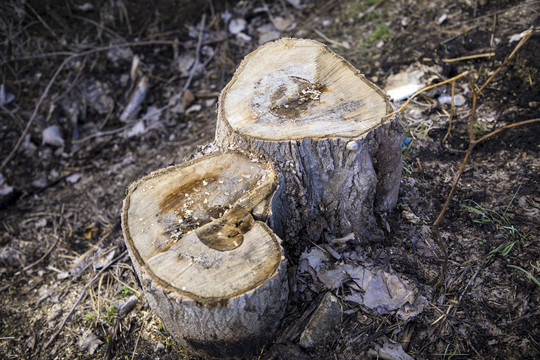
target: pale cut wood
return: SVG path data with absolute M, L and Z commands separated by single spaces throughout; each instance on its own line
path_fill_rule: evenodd
M 370 240 L 382 239 L 383 232 L 377 224 L 375 213 L 389 210 L 396 205 L 401 174 L 401 142 L 403 130 L 396 116 L 389 116 L 394 110 L 389 98 L 350 64 L 321 43 L 312 40 L 282 39 L 260 47 L 243 60 L 231 81 L 222 92 L 220 97 L 216 135 L 216 144 L 223 149 L 240 149 L 263 154 L 273 161 L 281 174 L 280 189 L 273 202 L 273 217 L 269 220 L 273 230 L 288 242 L 301 242 L 318 241 L 324 232 L 337 236 L 342 236 L 354 231 L 359 239 Z M 302 246 L 296 246 L 295 251 L 302 251 Z
M 264 217 L 269 211 L 268 204 L 276 185 L 276 174 L 271 166 L 237 152 L 226 152 L 202 157 L 185 164 L 157 171 L 132 184 L 125 199 L 122 221 L 125 240 L 135 268 L 143 286 L 151 308 L 162 320 L 165 327 L 178 341 L 192 352 L 204 357 L 234 357 L 259 350 L 272 335 L 277 327 L 286 307 L 288 292 L 285 261 L 279 238 L 263 223 L 253 217 Z

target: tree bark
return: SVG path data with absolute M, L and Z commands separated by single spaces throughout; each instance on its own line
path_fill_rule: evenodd
M 401 152 L 402 128 L 396 115 L 392 116 L 393 108 L 388 97 L 351 65 L 324 45 L 312 40 L 282 39 L 260 47 L 243 60 L 231 81 L 221 93 L 219 104 L 216 143 L 221 149 L 241 149 L 262 154 L 271 159 L 281 175 L 280 186 L 272 205 L 271 228 L 288 243 L 295 242 L 294 251 L 298 253 L 311 241 L 318 242 L 324 232 L 332 236 L 343 236 L 353 231 L 360 240 L 380 240 L 384 233 L 377 224 L 375 213 L 392 209 L 397 201 L 401 171 Z
M 184 346 L 192 352 L 206 358 L 234 358 L 258 351 L 272 336 L 278 326 L 287 304 L 288 292 L 285 261 L 280 241 L 266 224 L 255 219 L 267 216 L 269 209 L 268 203 L 276 185 L 276 174 L 270 165 L 236 152 L 210 154 L 185 164 L 160 170 L 145 177 L 132 185 L 124 202 L 122 224 L 127 247 L 151 308 L 161 319 L 166 329 Z

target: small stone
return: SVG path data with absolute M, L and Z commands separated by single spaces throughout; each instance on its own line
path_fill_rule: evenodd
M 217 99 L 216 98 L 213 98 L 205 100 L 205 106 L 209 108 L 215 105 L 217 101 Z
M 195 112 L 196 113 L 201 111 L 202 109 L 202 105 L 198 104 L 194 104 L 196 105 L 193 105 L 189 108 L 186 110 L 186 114 L 193 113 Z
M 2 84 L 0 84 L 0 105 L 6 105 L 8 104 L 15 99 L 15 95 L 10 93 L 5 90 L 5 86 L 2 82 Z
M 301 1 L 302 0 L 287 0 L 288 4 L 289 3 L 297 9 L 301 9 L 302 8 Z
M 346 146 L 347 149 L 351 151 L 355 151 L 358 150 L 359 147 L 357 142 L 355 141 L 349 141 Z
M 446 21 L 448 17 L 447 13 L 442 15 L 437 19 L 437 24 L 440 25 Z
M 142 120 L 138 122 L 133 126 L 126 132 L 126 136 L 129 138 L 141 135 L 142 134 L 145 132 L 145 128 L 144 121 L 143 122 Z
M 43 144 L 53 145 L 51 146 L 59 147 L 63 146 L 65 141 L 64 140 L 59 127 L 57 126 L 59 125 L 53 125 L 44 129 L 42 133 L 42 140 Z
M 405 17 L 404 16 L 401 20 L 401 24 L 403 27 L 407 27 L 408 26 L 410 22 L 409 18 Z
M 451 96 L 448 94 L 444 93 L 439 96 L 438 101 L 439 103 L 444 105 L 445 104 L 450 104 L 451 102 Z
M 466 103 L 466 99 L 463 95 L 459 94 L 456 94 L 454 98 L 454 105 L 460 107 L 458 106 L 462 106 Z
M 59 280 L 63 280 L 70 277 L 70 273 L 66 271 L 65 271 L 58 273 L 57 278 Z
M 258 42 L 260 46 L 261 45 L 274 40 L 278 39 L 280 36 L 280 32 L 276 30 L 276 28 L 271 24 L 265 24 L 256 29 L 259 34 Z
M 87 2 L 81 5 L 76 6 L 76 9 L 81 11 L 86 12 L 90 11 L 94 9 L 94 5 L 89 2 Z
M 242 18 L 235 18 L 230 21 L 228 28 L 230 33 L 234 35 L 235 35 L 241 32 L 246 28 L 247 24 L 246 20 Z
M 451 104 L 452 98 L 450 94 L 448 94 L 444 93 L 439 96 L 438 100 L 440 104 Z M 458 106 L 463 106 L 466 102 L 466 98 L 462 95 L 457 93 L 454 97 L 454 105 L 460 107 Z
M 252 37 L 242 32 L 241 32 L 237 34 L 236 33 L 236 38 L 241 41 L 246 42 L 248 42 L 252 40 Z
M 295 28 L 296 27 L 296 23 L 294 22 L 294 18 L 291 16 L 283 17 L 277 16 L 276 18 L 275 16 L 273 23 L 277 30 L 282 31 L 289 31 Z
M 4 196 L 8 195 L 13 191 L 13 187 L 4 182 L 4 178 L 1 172 L 0 174 L 0 196 Z
M 341 319 L 341 307 L 337 298 L 332 293 L 327 292 L 324 296 L 320 304 L 311 317 L 306 327 L 300 337 L 299 344 L 301 347 L 308 348 L 315 347 L 323 343 L 326 339 L 329 332 L 333 330 L 336 325 L 338 325 Z
M 81 179 L 82 175 L 78 173 L 74 173 L 70 175 L 66 178 L 67 183 L 68 182 L 74 184 L 78 182 Z
M 158 342 L 155 347 L 154 350 L 154 352 L 160 352 L 164 350 L 165 349 L 164 345 L 160 342 Z
M 35 222 L 34 226 L 38 229 L 43 228 L 47 226 L 47 220 L 46 218 L 42 218 Z

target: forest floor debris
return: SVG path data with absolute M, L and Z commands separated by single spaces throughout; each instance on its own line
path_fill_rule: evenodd
M 79 358 L 190 358 L 171 338 L 149 309 L 124 250 L 118 219 L 127 185 L 151 171 L 180 162 L 213 139 L 216 99 L 242 58 L 264 41 L 283 36 L 309 37 L 324 42 L 381 87 L 391 88 L 391 77 L 416 71 L 409 97 L 423 85 L 436 85 L 467 72 L 467 76 L 431 89 L 411 99 L 403 114 L 407 133 L 403 145 L 404 165 L 398 208 L 380 218 L 387 230 L 385 243 L 361 245 L 352 237 L 323 239 L 304 251 L 304 258 L 290 258 L 291 299 L 276 342 L 261 357 L 278 359 L 441 358 L 536 358 L 540 357 L 539 300 L 540 289 L 539 196 L 540 171 L 538 123 L 509 128 L 513 124 L 540 117 L 540 67 L 537 1 L 470 2 L 466 0 L 448 3 L 435 0 L 414 4 L 407 1 L 333 1 L 290 0 L 257 2 L 163 2 L 150 9 L 147 1 L 115 2 L 96 10 L 96 6 L 8 1 L 0 4 L 0 74 L 0 292 L 0 358 Z M 420 305 L 411 317 L 395 316 L 399 304 L 393 296 L 384 298 L 392 303 L 382 314 L 366 306 L 366 290 L 353 273 L 368 268 L 383 285 L 393 278 L 407 303 Z M 325 295 L 335 297 L 340 305 L 341 321 L 328 332 L 328 340 L 310 348 L 298 347 L 299 338 Z M 438 226 L 438 236 L 431 227 L 444 206 L 470 142 L 468 125 L 473 112 L 476 116 L 472 132 L 477 140 L 496 129 L 508 128 L 475 145 Z M 149 86 L 129 117 L 120 118 L 145 75 Z M 406 289 L 414 290 L 414 296 L 407 298 Z M 114 335 L 114 347 L 106 344 Z M 475 110 L 473 92 L 478 93 Z

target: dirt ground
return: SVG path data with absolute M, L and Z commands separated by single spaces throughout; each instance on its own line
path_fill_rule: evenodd
M 179 163 L 214 138 L 217 97 L 243 57 L 263 42 L 285 36 L 311 38 L 326 44 L 384 89 L 396 74 L 415 74 L 423 86 L 432 85 L 468 71 L 470 75 L 455 81 L 455 108 L 443 100 L 452 92 L 450 83 L 417 95 L 403 113 L 405 129 L 403 175 L 397 209 L 383 215 L 387 237 L 384 243 L 361 244 L 351 240 L 342 251 L 356 252 L 412 281 L 429 302 L 422 312 L 406 321 L 392 314 L 381 315 L 344 298 L 350 293 L 345 286 L 334 291 L 344 311 L 339 325 L 313 348 L 303 349 L 297 343 L 309 312 L 328 290 L 314 278 L 291 272 L 291 281 L 305 286 L 294 286 L 286 316 L 273 344 L 258 359 L 361 359 L 381 357 L 372 351 L 390 341 L 399 345 L 411 358 L 540 359 L 540 191 L 540 128 L 538 122 L 509 128 L 475 145 L 437 230 L 432 226 L 445 203 L 470 141 L 467 128 L 473 109 L 472 81 L 478 90 L 532 29 L 532 34 L 478 95 L 473 133 L 478 138 L 504 126 L 540 117 L 540 1 L 435 0 L 355 1 L 162 1 L 25 1 L 11 0 L 0 3 L 0 271 L 0 359 L 187 359 L 191 358 L 167 333 L 148 306 L 127 255 L 120 228 L 121 208 L 127 185 L 153 170 Z M 138 112 L 124 117 L 123 112 L 143 77 L 149 86 Z M 119 310 L 136 298 L 133 309 L 120 317 Z M 300 259 L 289 257 L 292 270 Z M 452 129 L 446 137 L 452 112 Z

